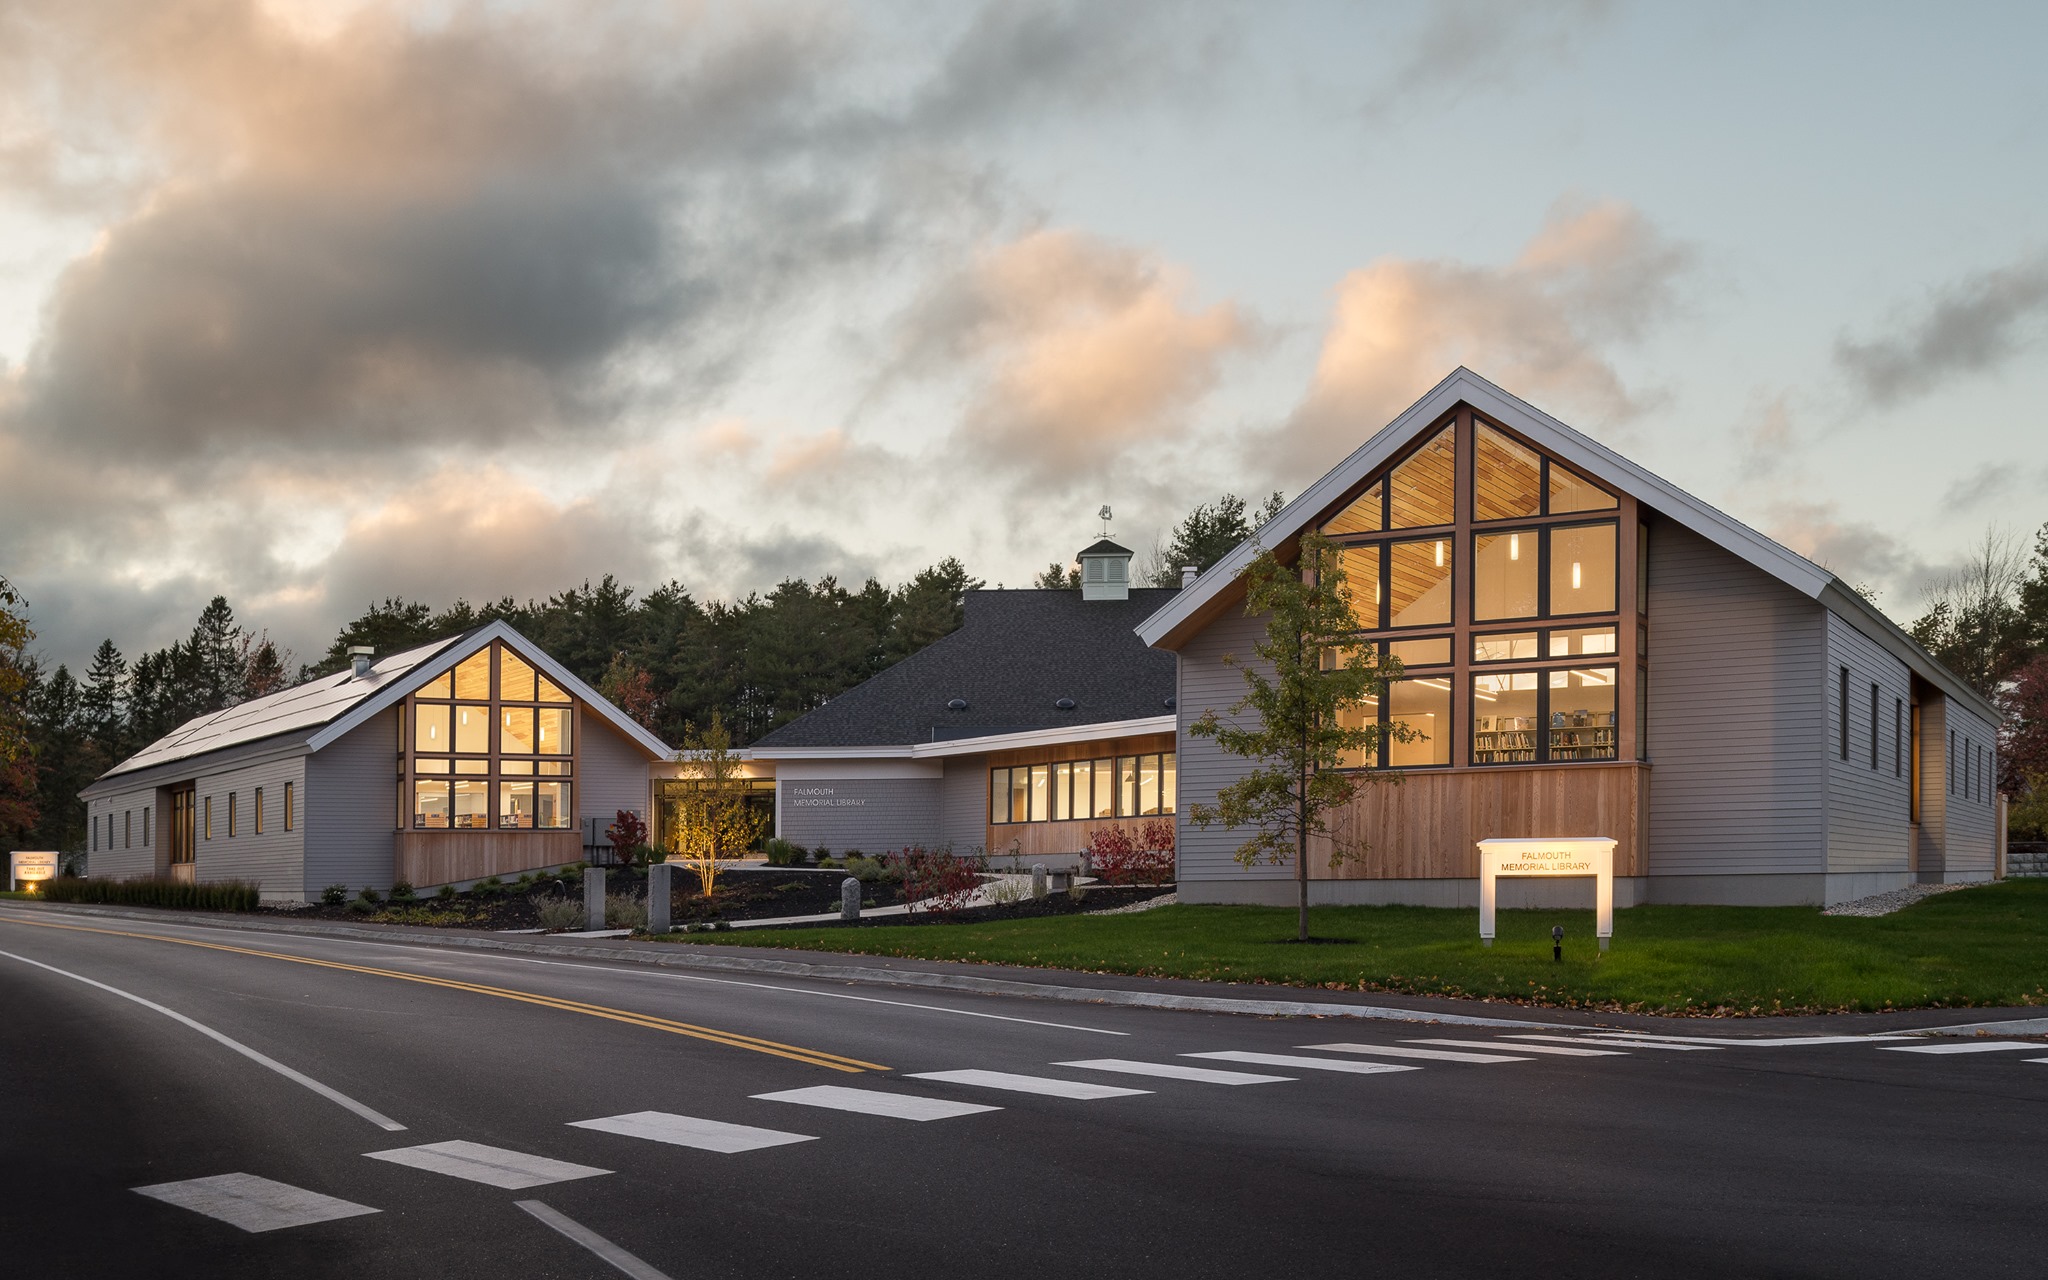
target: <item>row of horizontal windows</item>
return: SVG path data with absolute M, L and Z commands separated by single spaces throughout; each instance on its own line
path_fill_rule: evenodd
M 105 847 L 110 850 L 117 847 L 115 832 L 115 814 L 109 812 L 103 815 L 93 815 L 91 822 L 91 851 L 98 851 L 102 844 L 102 820 L 105 828 Z M 124 810 L 120 815 L 121 823 L 118 847 L 134 847 L 137 826 L 135 810 Z M 151 835 L 150 810 L 144 808 L 140 813 L 140 846 L 150 847 Z
M 1174 812 L 1177 795 L 1177 756 L 1173 751 L 1129 756 L 993 768 L 990 772 L 990 824 L 1062 821 L 1167 814 Z
M 1598 627 L 1562 628 L 1472 635 L 1471 661 L 1475 664 L 1489 664 L 1617 656 L 1617 627 L 1610 625 Z M 1449 635 L 1369 641 L 1376 652 L 1399 660 L 1404 667 L 1450 666 L 1453 656 L 1454 639 Z M 1325 652 L 1325 667 L 1335 667 L 1354 646 L 1341 646 Z M 1647 652 L 1647 639 L 1639 629 L 1638 656 Z
M 1994 792 L 1992 777 L 1995 755 L 1986 744 L 1973 742 L 1967 735 L 1962 735 L 1960 758 L 1957 749 L 1958 731 L 1950 729 L 1947 774 L 1947 794 L 1958 795 L 1974 802 L 1991 802 Z
M 412 784 L 412 827 L 423 829 L 487 829 L 494 824 L 501 829 L 563 829 L 575 825 L 571 783 L 567 781 L 457 780 L 421 779 Z M 492 803 L 492 790 L 496 791 L 496 807 Z
M 1470 677 L 1470 746 L 1473 765 L 1613 760 L 1618 758 L 1617 668 L 1603 667 L 1481 673 Z M 1359 706 L 1340 713 L 1339 723 L 1350 728 L 1378 728 L 1378 740 L 1372 749 L 1353 753 L 1340 762 L 1342 768 L 1409 768 L 1450 766 L 1453 731 L 1452 680 L 1447 676 L 1418 676 L 1389 681 L 1384 694 L 1370 696 Z
M 494 736 L 490 706 L 477 704 L 418 704 L 412 710 L 411 750 L 424 753 L 568 755 L 572 747 L 572 708 L 500 707 Z M 406 743 L 402 719 L 400 733 L 401 748 Z
M 232 839 L 244 833 L 239 791 L 226 792 L 224 835 Z M 264 834 L 269 808 L 265 796 L 265 787 L 253 788 L 249 824 L 253 834 Z M 284 832 L 296 830 L 296 794 L 294 782 L 285 782 L 278 810 Z M 214 795 L 208 795 L 200 799 L 200 837 L 210 841 L 215 838 Z M 174 795 L 174 809 L 190 802 Z M 145 811 L 145 832 L 147 828 L 147 811 Z M 181 817 L 174 812 L 174 819 Z M 145 834 L 144 844 L 149 843 Z
M 1451 625 L 1454 585 L 1461 577 L 1470 581 L 1469 619 L 1479 623 L 1611 613 L 1617 609 L 1618 531 L 1613 521 L 1472 534 L 1464 543 L 1455 535 L 1409 540 L 1354 543 L 1340 546 L 1336 555 L 1362 629 L 1377 630 Z

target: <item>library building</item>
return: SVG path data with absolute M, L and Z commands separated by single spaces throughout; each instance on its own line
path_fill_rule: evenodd
M 1462 368 L 1312 485 L 1259 532 L 1143 621 L 1142 639 L 1177 658 L 1178 802 L 1209 802 L 1246 767 L 1187 726 L 1241 697 L 1244 679 L 1226 659 L 1249 654 L 1263 624 L 1244 612 L 1244 573 L 1262 546 L 1289 558 L 1310 529 L 1337 542 L 1367 644 L 1402 661 L 1402 676 L 1355 714 L 1416 731 L 1346 765 L 1373 775 L 1335 825 L 1358 855 L 1331 870 L 1327 847 L 1309 859 L 1314 902 L 1476 905 L 1479 839 L 1598 837 L 1615 839 L 1616 903 L 1832 903 L 1922 882 L 1990 879 L 2001 863 L 1993 708 L 1841 579 Z M 1198 902 L 1292 902 L 1293 867 L 1237 865 L 1241 832 L 1179 825 L 1180 896 Z M 1503 903 L 1576 901 L 1588 892 L 1575 881 L 1514 881 L 1502 884 Z

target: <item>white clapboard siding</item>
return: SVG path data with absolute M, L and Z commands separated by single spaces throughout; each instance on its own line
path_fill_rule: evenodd
M 983 847 L 987 839 L 989 800 L 989 768 L 987 755 L 945 757 L 940 788 L 940 830 L 942 840 L 959 852 Z
M 1904 663 L 1834 613 L 1827 614 L 1828 659 L 1823 677 L 1829 735 L 1823 754 L 1828 766 L 1827 868 L 1830 873 L 1905 872 L 1909 869 L 1910 823 L 1909 794 L 1910 759 L 1901 743 L 1899 771 L 1894 773 L 1894 714 L 1900 699 L 1910 708 L 1910 673 Z M 1842 758 L 1840 672 L 1848 669 L 1848 751 Z M 1877 761 L 1872 767 L 1870 687 L 1879 686 Z M 1905 721 L 1905 737 L 1910 738 L 1910 720 Z
M 327 884 L 342 884 L 354 891 L 366 886 L 388 891 L 393 875 L 394 834 L 398 821 L 398 711 L 387 708 L 308 759 L 305 804 L 307 833 L 303 892 L 316 897 Z
M 303 893 L 305 757 L 296 755 L 201 773 L 195 782 L 195 879 L 201 882 L 236 880 L 257 882 L 265 899 L 301 900 Z M 292 831 L 284 830 L 284 790 L 288 783 L 294 787 L 296 812 Z M 257 790 L 262 791 L 262 833 L 256 832 Z M 235 802 L 234 835 L 229 833 L 230 796 Z M 211 836 L 206 829 L 206 806 L 210 798 L 212 809 Z
M 582 740 L 578 747 L 578 770 L 581 776 L 575 782 L 574 801 L 581 818 L 597 818 L 600 835 L 613 824 L 620 809 L 634 812 L 652 828 L 650 768 L 647 752 L 602 721 L 600 717 L 586 710 L 580 717 Z
M 1193 736 L 1188 727 L 1212 707 L 1221 714 L 1243 696 L 1245 687 L 1242 672 L 1223 661 L 1227 655 L 1253 661 L 1253 645 L 1262 637 L 1264 622 L 1234 607 L 1192 639 L 1180 650 L 1176 702 L 1178 718 L 1177 873 L 1185 894 L 1201 892 L 1188 889 L 1189 882 L 1218 881 L 1233 883 L 1292 878 L 1292 867 L 1272 865 L 1241 866 L 1232 857 L 1247 835 L 1216 825 L 1204 828 L 1192 823 L 1188 815 L 1195 804 L 1213 804 L 1220 790 L 1243 777 L 1248 763 L 1219 749 L 1213 738 Z
M 1651 766 L 1649 875 L 1824 871 L 1826 730 L 1831 720 L 1822 704 L 1825 687 L 1826 610 L 1779 581 L 1667 519 L 1652 526 L 1649 585 L 1650 664 L 1648 750 Z

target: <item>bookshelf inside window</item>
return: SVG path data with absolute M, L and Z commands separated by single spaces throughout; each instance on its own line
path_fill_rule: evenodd
M 1615 701 L 1616 671 L 1612 668 L 1572 668 L 1537 671 L 1489 673 L 1473 677 L 1472 763 L 1478 765 L 1615 760 L 1618 756 L 1618 731 Z

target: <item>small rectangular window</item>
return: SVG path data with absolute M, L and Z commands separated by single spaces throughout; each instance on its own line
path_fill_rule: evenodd
M 204 839 L 210 842 L 213 838 L 213 823 L 212 798 L 209 794 L 203 801 L 203 821 Z
M 1016 823 L 1027 822 L 1029 818 L 1030 772 L 1028 766 L 1009 769 L 1009 820 Z
M 229 838 L 235 838 L 238 833 L 238 793 L 230 792 L 228 798 L 227 825 L 227 834 Z
M 1838 725 L 1839 731 L 1838 736 L 1839 758 L 1846 761 L 1849 757 L 1849 669 L 1845 666 L 1840 668 L 1838 705 L 1839 717 Z
M 1948 732 L 1948 748 L 1945 761 L 1946 783 L 1946 794 L 1953 796 L 1956 792 L 1956 731 L 1951 728 Z
M 123 815 L 124 819 L 124 833 L 123 848 L 132 848 L 133 840 L 133 810 L 126 810 Z
M 1138 813 L 1145 815 L 1156 815 L 1159 811 L 1159 775 L 1157 755 L 1139 756 L 1139 786 Z
M 989 822 L 993 825 L 1007 824 L 1009 820 L 1008 807 L 1008 769 L 996 768 L 990 770 L 989 799 Z
M 1046 822 L 1049 817 L 1050 768 L 1046 765 L 1032 765 L 1029 770 L 1030 799 L 1028 820 L 1034 822 Z
M 295 784 L 289 781 L 284 784 L 283 803 L 283 822 L 284 830 L 288 832 L 295 829 Z
M 1904 706 L 1903 699 L 1895 699 L 1893 764 L 1895 777 L 1902 777 Z
M 1873 771 L 1879 768 L 1880 716 L 1880 687 L 1873 682 L 1870 686 L 1870 726 L 1869 733 L 1870 755 L 1870 767 Z
M 1050 821 L 1067 821 L 1071 816 L 1072 765 L 1068 761 L 1052 765 L 1051 804 Z
M 263 798 L 263 788 L 254 788 L 252 820 L 254 833 L 259 835 L 263 833 Z
M 1162 756 L 1161 773 L 1161 813 L 1173 813 L 1177 809 L 1177 753 L 1167 752 Z
M 142 833 L 142 843 L 145 848 L 150 847 L 151 842 L 152 818 L 152 811 L 147 808 L 143 810 Z
M 1138 770 L 1136 757 L 1120 757 L 1117 762 L 1118 778 L 1118 794 L 1117 815 L 1122 816 L 1132 816 L 1138 812 Z
M 1475 636 L 1473 640 L 1473 662 L 1478 663 L 1531 660 L 1538 657 L 1538 632 L 1528 631 Z

